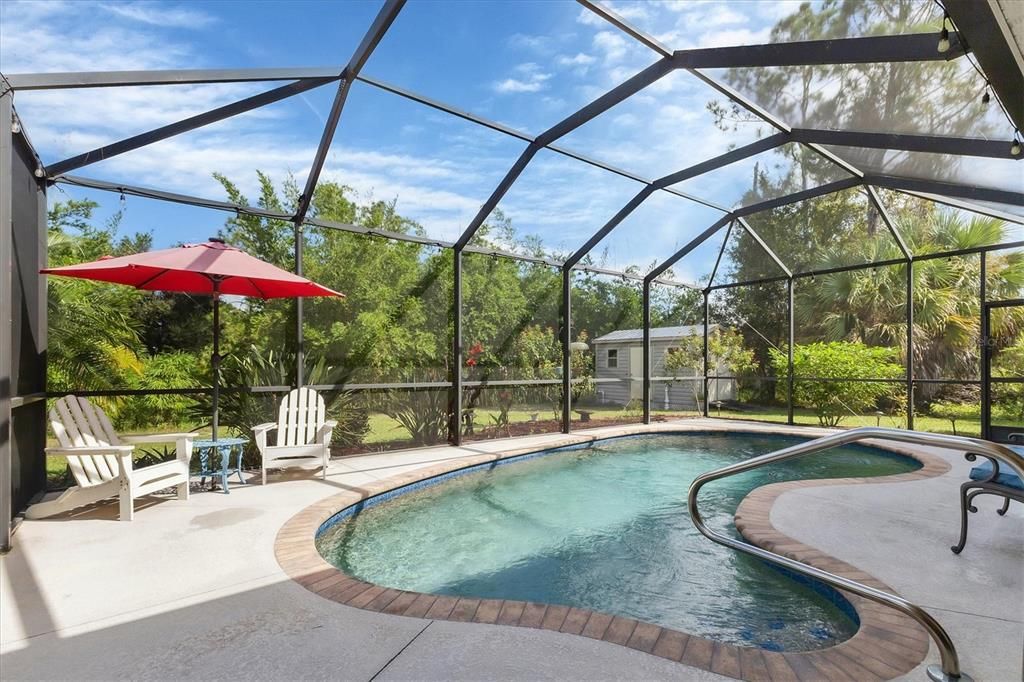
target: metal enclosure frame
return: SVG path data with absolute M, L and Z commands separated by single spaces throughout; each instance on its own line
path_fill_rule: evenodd
M 793 128 L 726 84 L 709 77 L 701 69 L 725 67 L 948 60 L 962 57 L 974 46 L 1003 108 L 1018 127 L 1024 127 L 1019 95 L 1024 76 L 1011 60 L 1001 60 L 1008 49 L 996 21 L 966 0 L 944 0 L 953 17 L 970 42 L 957 31 L 950 33 L 951 50 L 940 55 L 935 48 L 939 34 L 916 34 L 672 51 L 610 10 L 590 0 L 577 2 L 659 56 L 657 61 L 535 137 L 361 73 L 364 65 L 400 13 L 405 0 L 387 0 L 344 67 L 99 72 L 4 75 L 0 92 L 0 263 L 10 264 L 11 136 L 26 132 L 12 133 L 13 95 L 17 91 L 180 84 L 291 81 L 285 85 L 46 166 L 39 162 L 36 174 L 42 187 L 60 183 L 236 213 L 293 222 L 295 271 L 301 273 L 305 225 L 453 250 L 452 373 L 447 382 L 330 386 L 321 388 L 374 391 L 392 388 L 449 389 L 449 442 L 461 444 L 462 389 L 482 383 L 464 381 L 462 325 L 462 254 L 477 253 L 558 267 L 561 271 L 560 342 L 562 357 L 562 432 L 571 429 L 572 275 L 577 271 L 623 277 L 641 284 L 643 305 L 643 420 L 651 421 L 651 288 L 654 284 L 698 289 L 702 292 L 704 328 L 704 392 L 707 396 L 709 296 L 722 288 L 783 281 L 787 288 L 789 367 L 787 382 L 788 422 L 793 423 L 794 281 L 817 274 L 901 264 L 906 267 L 906 294 L 908 427 L 913 425 L 913 318 L 914 263 L 918 260 L 979 253 L 984 265 L 986 251 L 1024 246 L 1020 242 L 964 251 L 914 256 L 892 222 L 875 188 L 881 187 L 1022 224 L 1022 217 L 974 202 L 991 202 L 1024 206 L 1024 193 L 916 178 L 866 174 L 821 145 L 830 145 L 1015 159 L 1008 142 L 933 136 Z M 314 192 L 352 84 L 357 81 L 528 143 L 455 243 L 332 222 L 308 216 Z M 339 86 L 296 211 L 292 214 L 68 174 L 90 164 L 334 82 Z M 649 179 L 555 144 L 563 137 L 676 69 L 685 70 L 779 132 L 658 179 Z M 640 183 L 636 195 L 564 261 L 501 251 L 473 244 L 474 234 L 542 148 Z M 793 272 L 750 227 L 745 216 L 851 188 L 862 188 L 899 246 L 902 259 L 812 272 Z M 789 143 L 801 144 L 844 171 L 848 178 L 748 206 L 731 209 L 674 188 L 674 184 Z M 721 211 L 721 218 L 646 274 L 608 270 L 589 263 L 590 252 L 650 196 L 659 190 Z M 755 281 L 714 284 L 725 241 L 708 284 L 700 287 L 670 279 L 672 266 L 725 226 L 727 239 L 734 229 L 742 229 L 752 237 L 785 275 Z M 10 401 L 38 401 L 57 393 L 14 395 L 9 380 L 0 389 L 0 527 L 10 533 Z M 302 386 L 303 310 L 301 300 L 295 302 L 296 385 Z M 9 319 L 11 304 L 10 267 L 0 268 L 0 319 Z M 10 376 L 10 324 L 0 325 L 0 379 Z M 285 391 L 292 387 L 234 387 L 228 390 Z M 207 389 L 169 389 L 155 392 L 188 394 Z M 0 547 L 9 546 L 9 535 L 0 535 Z M 541 385 L 552 381 L 522 382 Z

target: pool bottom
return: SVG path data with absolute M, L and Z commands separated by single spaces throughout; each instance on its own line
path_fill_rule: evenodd
M 503 600 L 448 597 L 380 587 L 348 576 L 324 561 L 315 548 L 314 533 L 330 519 L 354 505 L 412 483 L 455 472 L 477 464 L 491 465 L 502 459 L 537 452 L 536 446 L 497 454 L 479 454 L 428 465 L 410 474 L 395 476 L 323 500 L 301 511 L 280 530 L 276 549 L 280 565 L 293 579 L 320 596 L 351 606 L 393 614 L 461 622 L 495 623 L 554 630 L 582 635 L 634 648 L 700 668 L 748 679 L 747 660 L 755 670 L 770 670 L 792 679 L 821 679 L 823 670 L 835 669 L 836 660 L 843 660 L 866 679 L 884 679 L 908 672 L 921 662 L 928 649 L 927 635 L 913 620 L 890 611 L 875 608 L 861 609 L 867 602 L 856 597 L 849 598 L 861 619 L 861 627 L 849 641 L 823 650 L 785 654 L 715 641 L 628 618 L 614 617 L 584 609 Z M 829 485 L 826 479 L 758 489 L 759 504 L 756 516 L 763 517 L 766 531 L 749 522 L 744 535 L 755 544 L 785 545 L 792 555 L 809 556 L 808 563 L 842 575 L 864 574 L 860 571 L 776 532 L 767 521 L 767 510 L 776 495 L 791 487 Z M 916 480 L 942 474 L 949 469 L 945 461 L 923 453 L 907 453 L 897 448 L 885 448 L 908 454 L 926 466 L 917 472 L 876 478 L 879 483 Z M 678 425 L 655 425 L 603 429 L 610 436 L 687 431 Z M 582 442 L 578 436 L 552 436 L 544 449 Z M 802 429 L 780 427 L 774 433 L 806 437 Z M 732 665 L 744 660 L 743 675 Z M 865 653 L 870 657 L 860 664 L 853 663 Z M 902 643 L 898 651 L 893 651 L 892 640 Z M 700 432 L 717 432 L 702 425 Z M 843 484 L 871 482 L 844 480 Z M 727 432 L 742 431 L 731 425 Z M 835 658 L 842 651 L 846 658 Z

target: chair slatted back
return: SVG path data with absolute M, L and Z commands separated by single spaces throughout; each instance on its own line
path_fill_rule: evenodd
M 108 418 L 103 411 L 90 403 L 87 399 L 75 396 L 67 396 L 58 400 L 49 413 L 52 429 L 60 445 L 67 448 L 89 446 L 117 445 L 121 444 Z M 119 476 L 118 458 L 112 454 L 103 455 L 73 455 L 66 458 L 70 469 L 78 485 L 82 488 L 106 482 Z
M 307 388 L 297 388 L 287 394 L 280 404 L 278 425 L 277 446 L 307 445 L 314 443 L 317 431 L 325 423 L 325 404 L 323 398 L 314 390 Z

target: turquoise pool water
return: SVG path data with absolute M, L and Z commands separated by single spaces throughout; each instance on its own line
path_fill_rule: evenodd
M 832 645 L 852 635 L 857 626 L 848 603 L 825 586 L 799 581 L 762 562 L 710 542 L 694 529 L 685 505 L 688 486 L 697 474 L 801 441 L 795 438 L 741 434 L 654 434 L 599 441 L 589 446 L 562 449 L 472 471 L 365 507 L 323 529 L 316 543 L 329 562 L 351 575 L 387 587 L 439 594 L 532 601 L 581 607 L 637 619 L 731 643 L 780 650 L 807 650 Z M 889 475 L 919 468 L 915 460 L 859 446 L 846 447 L 708 484 L 701 492 L 701 508 L 711 526 L 736 534 L 732 518 L 739 502 L 753 487 L 786 479 Z

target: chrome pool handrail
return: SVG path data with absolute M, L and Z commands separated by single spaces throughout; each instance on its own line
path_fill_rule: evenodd
M 688 507 L 691 518 L 698 531 L 714 542 L 751 555 L 897 610 L 913 618 L 923 626 L 935 642 L 940 652 L 941 666 L 928 666 L 928 677 L 937 682 L 969 682 L 972 678 L 961 670 L 958 656 L 954 644 L 946 631 L 931 615 L 920 607 L 900 597 L 862 584 L 711 530 L 704 522 L 697 505 L 698 493 L 705 484 L 770 464 L 797 458 L 840 446 L 868 439 L 883 440 L 962 451 L 969 455 L 980 455 L 992 461 L 1007 465 L 1024 479 L 1024 457 L 1003 445 L 979 439 L 876 427 L 863 427 L 829 435 L 753 458 L 699 475 L 688 488 Z

